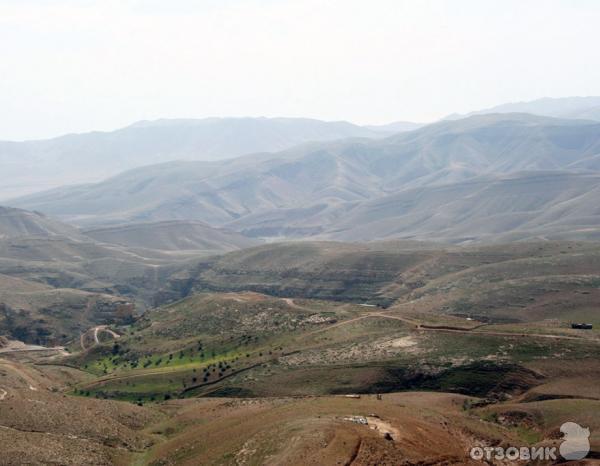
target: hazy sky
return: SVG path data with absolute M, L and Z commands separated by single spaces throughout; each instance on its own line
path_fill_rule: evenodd
M 0 139 L 28 139 L 96 129 L 109 130 L 143 119 L 170 117 L 245 116 L 301 116 L 361 123 L 383 123 L 395 120 L 430 121 L 453 112 L 464 112 L 510 101 L 529 100 L 545 96 L 600 95 L 600 1 L 594 0 L 105 0 L 0 0 Z

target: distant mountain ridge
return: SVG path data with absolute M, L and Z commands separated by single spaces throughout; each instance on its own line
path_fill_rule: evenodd
M 301 118 L 209 118 L 205 119 L 167 119 L 152 121 L 143 121 L 115 131 L 65 135 L 54 139 L 18 142 L 0 142 L 0 171 L 3 175 L 3 182 L 0 186 L 0 200 L 63 185 L 98 181 L 136 167 L 178 160 L 221 160 L 252 153 L 280 151 L 301 144 L 313 141 L 326 141 L 357 137 L 378 138 L 391 134 L 383 128 L 375 130 L 345 122 L 330 122 Z
M 77 237 L 81 235 L 76 228 L 47 217 L 39 212 L 31 212 L 20 209 L 0 206 L 0 239 L 27 237 L 42 237 L 65 236 Z
M 497 113 L 526 113 L 543 116 L 570 119 L 582 119 L 600 121 L 600 96 L 592 96 L 588 97 L 543 98 L 531 101 L 510 103 L 504 104 L 481 110 L 468 113 L 463 115 L 459 114 L 453 114 L 445 118 L 450 120 L 461 119 L 470 116 Z
M 597 201 L 600 197 L 600 173 L 588 174 L 578 174 L 560 171 L 556 172 L 539 172 L 526 172 L 494 177 L 483 177 L 469 181 L 432 187 L 417 188 L 362 203 L 333 225 L 325 227 L 323 237 L 339 240 L 366 241 L 395 238 L 461 243 L 474 241 L 501 242 L 529 239 L 600 239 L 600 209 Z
M 397 133 L 411 131 L 418 129 L 426 125 L 424 124 L 405 121 L 397 121 L 388 124 L 378 125 L 369 125 L 364 127 L 372 130 L 381 132 L 386 133 Z
M 15 200 L 12 205 L 43 212 L 85 226 L 183 220 L 201 221 L 213 226 L 226 227 L 254 237 L 279 238 L 316 238 L 354 240 L 402 238 L 448 241 L 493 240 L 493 236 L 513 232 L 520 237 L 539 231 L 546 221 L 553 224 L 553 232 L 562 232 L 573 219 L 560 205 L 570 205 L 577 218 L 579 229 L 596 228 L 596 219 L 600 214 L 592 208 L 600 165 L 600 123 L 521 114 L 485 114 L 454 121 L 443 121 L 409 132 L 382 139 L 353 139 L 304 145 L 278 153 L 246 156 L 224 162 L 181 162 L 150 166 L 129 171 L 100 183 L 56 190 Z M 558 216 L 552 219 L 540 215 L 546 211 Z M 545 175 L 551 189 L 538 181 Z M 518 195 L 510 195 L 510 184 L 517 189 Z M 496 206 L 496 214 L 484 205 Z

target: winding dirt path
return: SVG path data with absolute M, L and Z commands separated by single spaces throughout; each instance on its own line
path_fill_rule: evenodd
M 80 345 L 83 350 L 87 349 L 84 342 L 86 336 L 91 330 L 95 344 L 100 344 L 100 341 L 97 335 L 101 332 L 109 333 L 114 339 L 118 339 L 122 336 L 112 330 L 106 325 L 100 325 L 91 328 L 87 330 L 87 331 L 80 335 Z
M 299 309 L 303 309 L 303 308 L 296 304 L 292 298 L 282 298 L 283 301 L 291 307 Z
M 468 329 L 461 329 L 443 328 L 424 325 L 414 320 L 399 316 L 395 316 L 384 313 L 376 312 L 362 315 L 315 330 L 303 335 L 312 335 L 328 331 L 332 329 L 366 319 L 373 318 L 381 318 L 398 320 L 413 326 L 415 331 L 468 334 L 475 335 L 484 335 L 504 337 L 531 338 L 542 338 L 556 340 L 564 340 L 600 343 L 600 340 L 594 340 L 571 336 L 544 334 L 528 334 L 493 331 L 482 331 L 478 329 L 488 324 L 481 325 Z M 141 370 L 131 374 L 112 374 L 101 378 L 87 384 L 86 387 L 93 387 L 103 383 L 154 375 L 165 375 L 171 373 L 175 373 L 186 369 L 174 367 L 170 370 L 165 368 Z M 221 381 L 231 376 L 249 369 L 255 366 L 242 368 L 225 375 L 220 380 L 209 382 L 207 385 Z M 99 326 L 94 328 L 94 332 L 95 340 L 97 337 L 97 331 L 101 330 L 105 330 L 117 336 L 115 338 L 121 337 L 108 329 L 104 329 Z M 206 384 L 201 384 L 197 386 L 189 387 L 187 389 L 197 388 Z M 389 426 L 381 424 L 381 428 L 386 428 L 391 431 Z M 283 298 L 287 303 L 289 298 Z M 298 306 L 294 302 L 293 306 Z M 374 423 L 377 423 L 374 418 Z
M 93 328 L 94 332 L 94 339 L 96 344 L 99 344 L 100 342 L 98 338 L 98 333 L 101 332 L 109 333 L 114 339 L 116 339 L 120 338 L 120 335 L 115 332 L 107 327 L 106 325 L 101 325 L 103 326 L 97 326 Z
M 55 347 L 46 347 L 38 345 L 32 345 L 16 340 L 11 340 L 8 345 L 0 349 L 0 354 L 5 353 L 27 352 L 42 351 L 64 351 L 64 347 L 59 346 Z
M 430 330 L 448 333 L 469 333 L 475 335 L 485 335 L 505 337 L 537 338 L 559 340 L 566 340 L 596 343 L 600 343 L 600 340 L 594 339 L 590 339 L 582 337 L 563 335 L 532 333 L 519 333 L 492 331 L 481 331 L 476 329 L 470 330 L 440 329 L 420 327 L 423 330 Z
M 594 339 L 589 339 L 575 336 L 535 333 L 520 333 L 480 330 L 483 327 L 487 326 L 488 324 L 479 325 L 472 328 L 466 328 L 462 329 L 458 328 L 439 327 L 423 324 L 408 318 L 381 313 L 369 313 L 316 330 L 309 334 L 314 334 L 324 332 L 334 328 L 350 324 L 354 322 L 370 318 L 384 318 L 396 320 L 415 326 L 415 330 L 422 331 L 446 333 L 453 333 L 479 335 L 485 335 L 503 337 L 534 338 L 557 340 L 579 341 L 583 342 L 600 343 L 600 340 Z
M 309 335 L 314 334 L 321 333 L 337 327 L 343 326 L 359 321 L 370 318 L 377 317 L 384 318 L 388 318 L 402 321 L 408 324 L 418 327 L 419 323 L 413 320 L 406 318 L 398 316 L 390 316 L 385 314 L 379 313 L 368 313 L 370 314 L 365 314 L 340 322 L 333 324 L 323 328 L 318 329 L 308 333 Z

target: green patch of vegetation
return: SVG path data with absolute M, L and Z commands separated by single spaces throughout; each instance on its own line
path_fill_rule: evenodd
M 209 397 L 242 397 L 247 398 L 255 396 L 251 389 L 246 388 L 230 386 L 225 386 L 209 392 L 202 396 Z
M 539 442 L 543 439 L 543 435 L 539 432 L 534 429 L 524 426 L 519 426 L 514 429 L 518 435 L 519 439 L 525 442 L 529 445 L 535 444 Z

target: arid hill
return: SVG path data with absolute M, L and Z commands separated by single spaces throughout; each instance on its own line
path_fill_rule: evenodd
M 126 170 L 147 165 L 179 160 L 217 161 L 252 153 L 284 150 L 296 145 L 312 141 L 328 141 L 351 137 L 379 138 L 405 129 L 370 128 L 362 127 L 345 122 L 329 122 L 299 118 L 209 118 L 205 119 L 164 119 L 152 121 L 142 121 L 114 131 L 71 134 L 52 139 L 20 142 L 0 141 L 0 171 L 5 179 L 0 189 L 0 200 L 64 185 L 98 181 Z
M 12 205 L 40 211 L 91 229 L 107 225 L 156 221 L 193 220 L 231 229 L 249 236 L 274 240 L 299 238 L 359 241 L 400 238 L 460 243 L 472 241 L 492 242 L 543 237 L 562 239 L 593 239 L 598 237 L 599 216 L 594 204 L 599 187 L 600 159 L 600 123 L 591 121 L 560 119 L 524 114 L 485 114 L 458 120 L 440 122 L 382 139 L 356 139 L 308 144 L 278 153 L 247 156 L 223 162 L 175 162 L 136 169 L 95 184 L 64 188 L 12 200 Z
M 38 212 L 32 212 L 14 208 L 0 206 L 0 239 L 30 237 L 32 236 L 45 237 L 66 236 L 75 237 L 81 236 L 75 227 L 63 223 L 54 219 L 49 218 Z
M 86 230 L 82 233 L 95 240 L 104 243 L 110 243 L 133 248 L 139 248 L 174 251 L 184 251 L 188 250 L 203 251 L 213 254 L 241 249 L 257 245 L 259 241 L 229 230 L 214 228 L 202 222 L 186 221 L 166 221 L 162 222 L 140 223 Z

